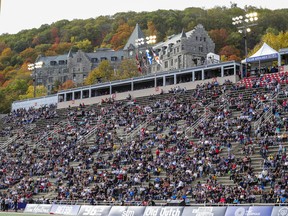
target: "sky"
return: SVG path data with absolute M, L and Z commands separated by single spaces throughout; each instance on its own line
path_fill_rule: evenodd
M 230 7 L 231 3 L 230 2 L 236 3 L 240 8 L 244 8 L 245 5 L 250 5 L 258 7 L 267 8 L 273 10 L 275 9 L 288 8 L 288 0 L 206 0 L 147 0 L 143 1 L 133 0 L 64 0 L 0 0 L 2 2 L 0 18 L 0 34 L 6 33 L 13 34 L 25 29 L 38 28 L 43 24 L 49 24 L 64 19 L 70 20 L 77 19 L 81 19 L 96 18 L 102 15 L 113 15 L 118 12 L 124 12 L 133 11 L 137 12 L 148 11 L 155 11 L 159 9 L 169 9 L 182 10 L 189 7 L 199 7 L 205 9 L 209 9 L 218 6 L 223 6 Z

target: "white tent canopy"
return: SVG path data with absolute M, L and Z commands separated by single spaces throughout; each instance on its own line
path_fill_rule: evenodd
M 255 62 L 266 61 L 277 60 L 278 58 L 279 53 L 268 45 L 269 44 L 264 43 L 262 46 L 256 53 L 242 61 L 244 63 L 250 63 Z

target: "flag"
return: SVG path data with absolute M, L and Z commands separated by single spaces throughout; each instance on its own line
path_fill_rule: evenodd
M 150 65 L 151 63 L 152 65 L 153 57 L 152 55 L 151 55 L 149 50 L 147 48 L 146 53 L 146 55 Z
M 162 62 L 159 57 L 152 48 L 151 50 L 152 52 L 155 60 L 158 64 L 162 66 Z
M 137 52 L 136 55 L 136 62 L 138 69 L 138 70 L 141 74 L 142 70 L 141 67 L 139 60 Z

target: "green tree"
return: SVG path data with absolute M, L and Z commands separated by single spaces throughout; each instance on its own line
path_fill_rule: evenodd
M 117 71 L 117 79 L 125 79 L 139 76 L 142 73 L 139 73 L 137 65 L 135 60 L 131 59 L 124 59 L 121 63 Z
M 86 79 L 84 83 L 86 85 L 91 85 L 98 82 L 96 81 L 99 79 L 100 79 L 104 82 L 109 81 L 111 81 L 115 79 L 114 73 L 114 69 L 111 65 L 109 61 L 105 60 L 101 62 L 98 67 L 91 71 Z
M 19 99 L 22 100 L 32 98 L 34 97 L 34 86 L 32 85 L 30 85 L 26 91 L 26 93 L 21 95 L 19 95 Z M 47 94 L 47 89 L 42 85 L 38 85 L 40 86 L 36 86 L 36 97 L 46 96 Z
M 79 49 L 85 52 L 92 52 L 93 50 L 92 44 L 91 41 L 90 41 L 87 39 L 80 41 L 75 43 L 75 46 Z

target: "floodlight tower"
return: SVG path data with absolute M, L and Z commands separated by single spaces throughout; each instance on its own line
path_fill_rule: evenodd
M 258 16 L 257 12 L 251 12 L 253 13 L 248 13 L 243 16 L 242 15 L 235 17 L 232 18 L 232 24 L 236 26 L 238 30 L 239 33 L 243 34 L 244 41 L 245 45 L 245 57 L 246 59 L 248 54 L 247 41 L 247 33 L 251 32 L 251 28 L 249 28 L 258 24 L 256 23 L 254 23 L 258 20 Z
M 36 62 L 28 65 L 28 70 L 33 71 L 33 75 L 32 73 L 33 79 L 34 90 L 33 94 L 34 98 L 36 97 L 36 93 L 37 77 L 37 70 L 38 68 L 42 68 L 44 64 L 44 62 L 40 61 L 41 62 Z

